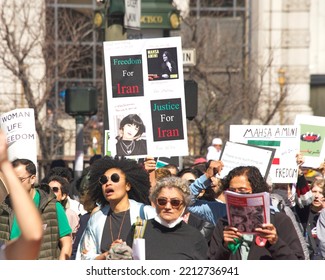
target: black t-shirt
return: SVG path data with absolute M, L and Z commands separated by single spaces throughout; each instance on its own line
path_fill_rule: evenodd
M 145 239 L 146 256 L 146 260 L 174 260 L 207 259 L 207 254 L 208 246 L 206 241 L 202 234 L 198 230 L 184 222 L 180 223 L 173 228 L 168 228 L 160 224 L 153 219 L 148 220 L 143 238 Z M 129 235 L 126 243 L 132 248 L 134 230 L 132 230 Z
M 114 212 L 110 210 L 107 216 L 103 231 L 103 233 L 100 247 L 102 253 L 108 251 L 113 241 L 117 239 L 121 239 L 125 241 L 127 237 L 131 227 L 130 218 L 130 210 L 125 211 L 117 213 L 114 213 Z

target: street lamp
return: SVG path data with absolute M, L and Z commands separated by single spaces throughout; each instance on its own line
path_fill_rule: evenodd
M 280 125 L 283 125 L 283 111 L 284 93 L 285 93 L 284 88 L 286 83 L 285 70 L 286 69 L 280 68 L 278 71 L 278 83 L 280 87 L 280 102 L 279 106 L 280 112 Z

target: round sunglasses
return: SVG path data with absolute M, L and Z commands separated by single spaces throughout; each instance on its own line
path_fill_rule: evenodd
M 110 180 L 115 183 L 118 183 L 120 181 L 120 177 L 119 174 L 115 173 L 114 173 L 110 176 Z M 106 175 L 102 175 L 99 180 L 99 183 L 103 185 L 107 183 L 109 179 Z
M 60 188 L 58 187 L 52 187 L 52 191 L 55 193 L 59 192 Z
M 182 204 L 183 204 L 183 200 L 182 200 L 175 198 L 170 199 L 164 198 L 157 198 L 157 203 L 159 206 L 163 206 L 167 205 L 168 201 L 170 203 L 173 208 L 177 208 L 178 207 Z

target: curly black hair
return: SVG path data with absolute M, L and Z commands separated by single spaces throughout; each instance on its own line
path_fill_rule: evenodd
M 99 182 L 100 177 L 108 170 L 114 168 L 119 169 L 125 174 L 126 182 L 130 184 L 131 188 L 128 194 L 129 199 L 132 199 L 139 202 L 146 204 L 150 204 L 149 197 L 150 182 L 148 173 L 134 160 L 132 159 L 105 156 L 102 158 L 97 160 L 90 166 L 89 175 L 89 194 L 92 200 L 102 205 L 108 204 L 102 192 L 101 184 Z
M 267 183 L 265 179 L 263 177 L 258 168 L 254 166 L 240 166 L 231 170 L 222 180 L 222 185 L 224 190 L 227 190 L 230 186 L 230 182 L 234 177 L 241 176 L 246 176 L 251 185 L 252 189 L 252 193 L 254 193 L 269 192 L 269 188 Z

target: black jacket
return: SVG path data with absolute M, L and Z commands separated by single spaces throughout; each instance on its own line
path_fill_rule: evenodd
M 277 230 L 278 240 L 276 244 L 272 245 L 268 243 L 263 247 L 259 247 L 255 242 L 255 235 L 248 255 L 248 260 L 304 260 L 304 254 L 298 237 L 290 218 L 285 214 L 277 211 L 275 214 L 271 214 L 271 223 L 273 223 Z M 237 250 L 233 255 L 231 252 L 224 244 L 223 239 L 223 232 L 224 226 L 228 225 L 227 219 L 219 219 L 219 220 L 213 233 L 208 254 L 208 259 L 223 260 L 241 260 L 240 250 Z

